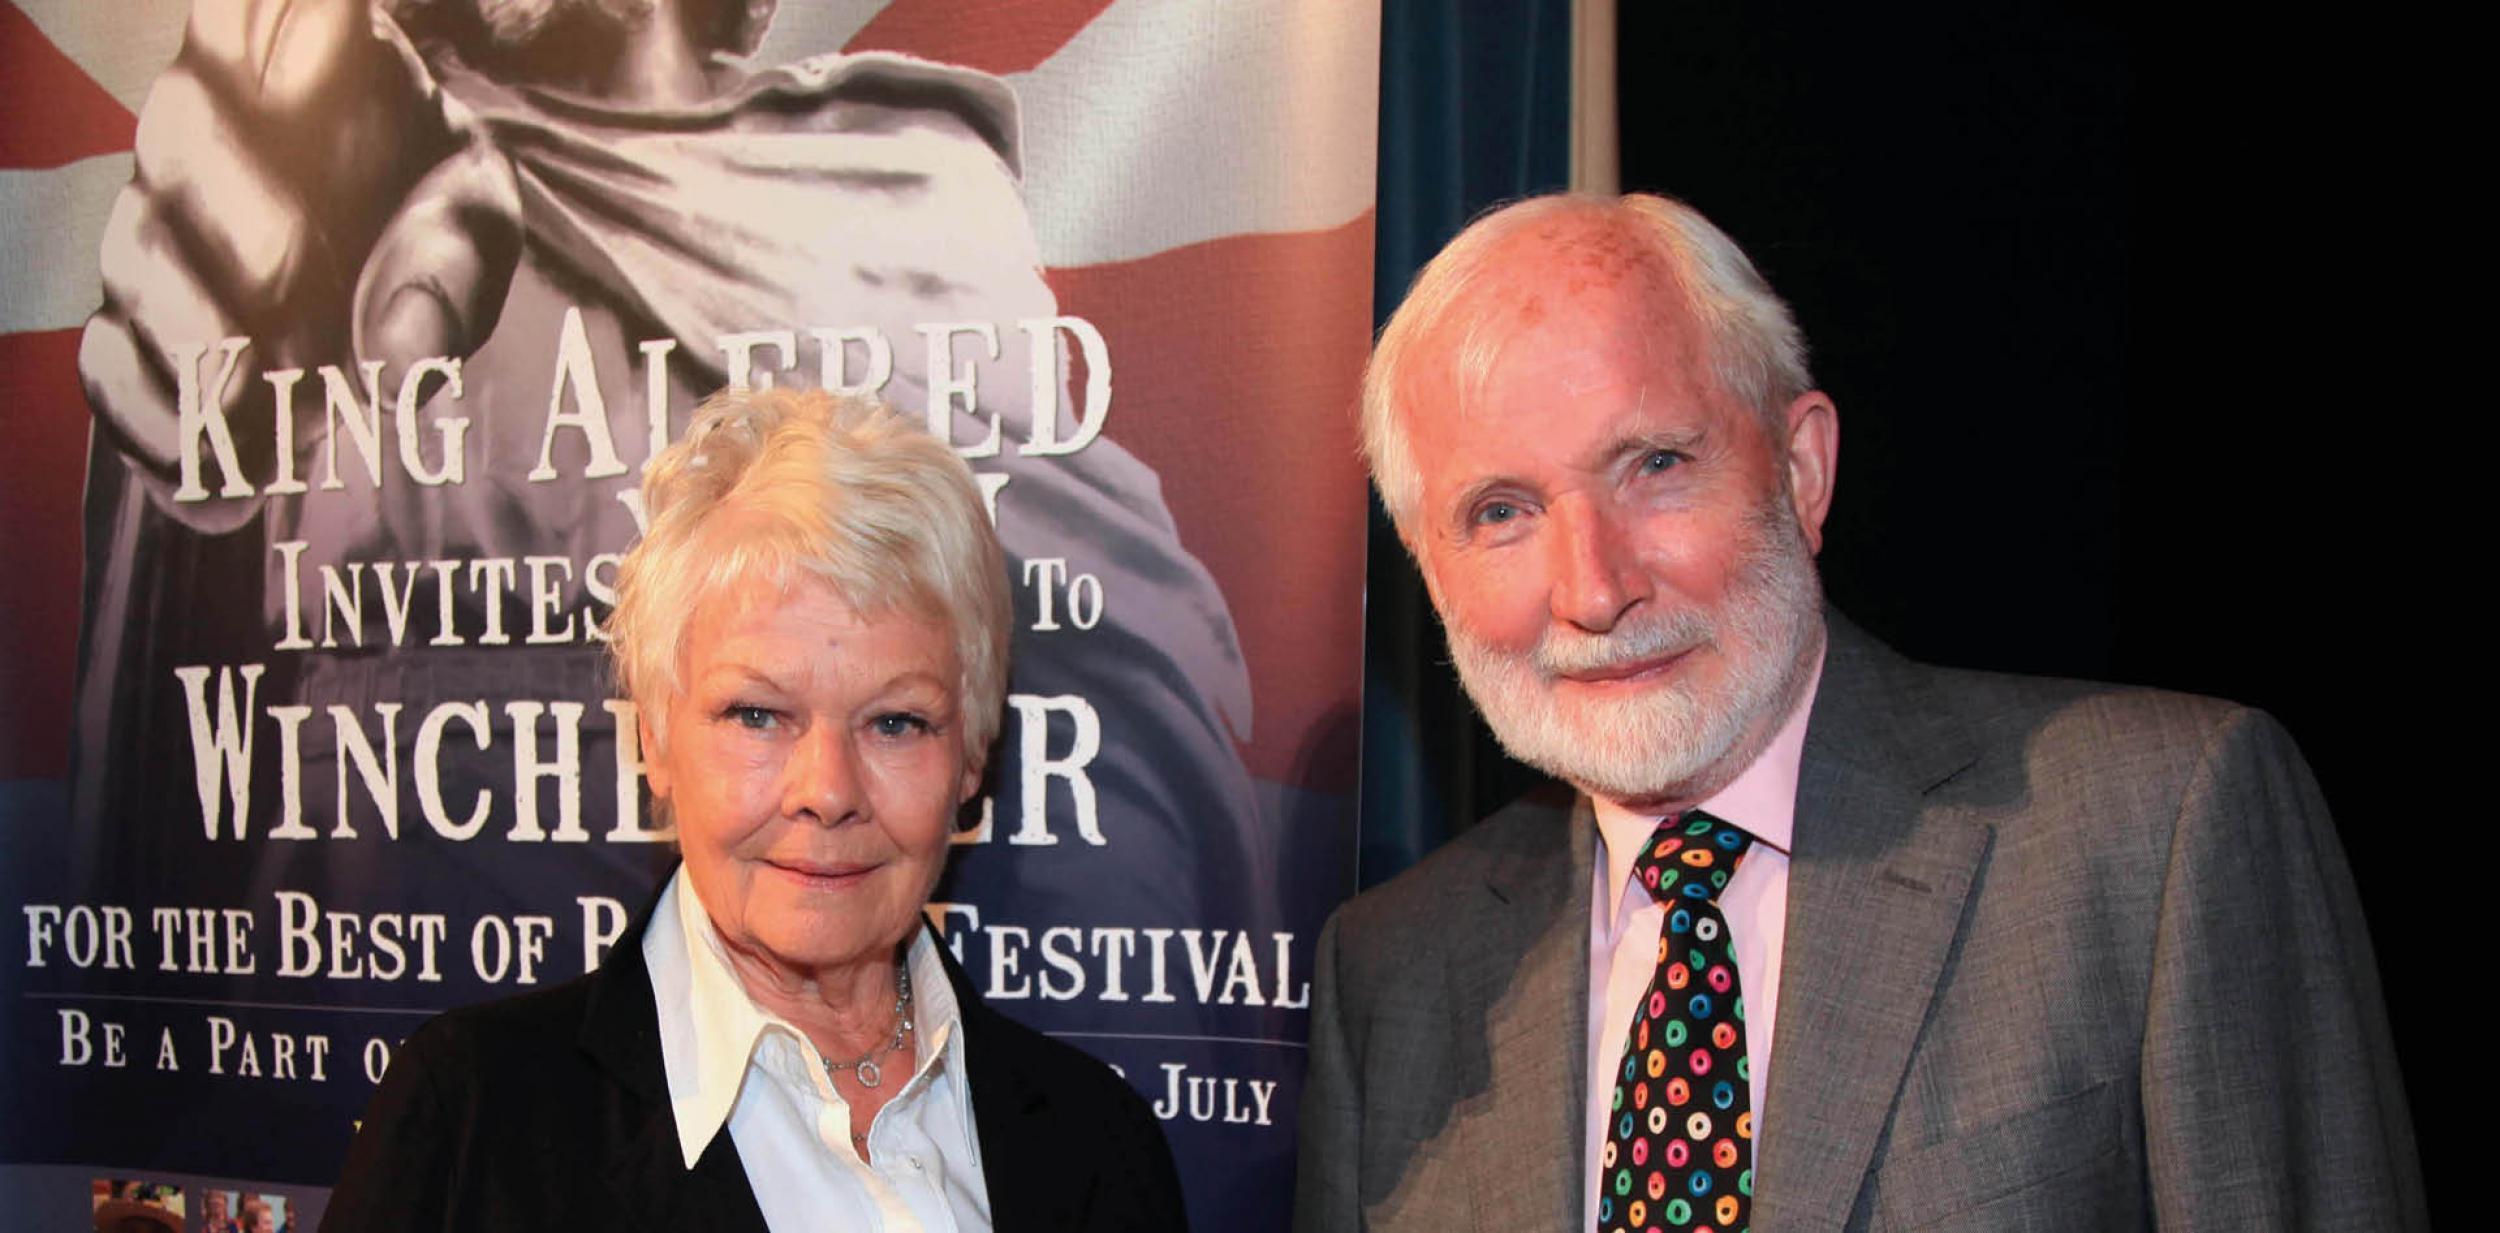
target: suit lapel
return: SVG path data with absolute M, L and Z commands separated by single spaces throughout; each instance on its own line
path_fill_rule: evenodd
M 1553 810 L 1569 831 L 1560 861 L 1549 831 L 1535 836 L 1544 842 L 1493 868 L 1466 907 L 1477 916 L 1469 931 L 1481 941 L 1453 957 L 1450 976 L 1458 1023 L 1483 1022 L 1490 1073 L 1459 1106 L 1475 1227 L 1485 1233 L 1578 1226 L 1582 1220 L 1581 1188 L 1588 974 L 1587 900 L 1596 828 L 1585 798 L 1565 813 L 1558 803 Z
M 1930 701 L 1923 674 L 1833 614 L 1829 652 L 1808 732 L 1792 858 L 1780 996 L 1753 1224 L 1760 1231 L 1840 1228 L 1849 1216 L 1877 1142 L 1883 1134 L 1936 986 L 1960 930 L 1964 901 L 1983 864 L 1993 833 L 1988 826 L 1928 805 L 1926 794 L 1976 761 L 1975 748 Z
M 605 960 L 585 1012 L 577 1043 L 605 1070 L 618 1090 L 604 1122 L 613 1142 L 604 1181 L 642 1228 L 655 1231 L 694 1228 L 744 1233 L 768 1231 L 725 1124 L 690 1171 L 683 1163 L 668 1095 L 654 996 L 640 941 L 660 898 L 656 892 Z

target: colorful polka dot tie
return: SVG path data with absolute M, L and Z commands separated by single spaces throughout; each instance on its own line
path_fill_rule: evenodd
M 1727 927 L 1715 899 L 1753 842 L 1745 831 L 1697 810 L 1661 825 L 1634 866 L 1635 876 L 1667 909 L 1654 977 L 1636 1012 L 1616 1079 L 1600 1162 L 1596 1228 L 1601 1233 L 1732 1233 L 1749 1227 L 1752 1190 L 1753 1129 L 1741 994 Z

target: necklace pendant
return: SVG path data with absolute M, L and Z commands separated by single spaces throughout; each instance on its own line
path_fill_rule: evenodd
M 855 1074 L 861 1084 L 865 1087 L 873 1089 L 879 1086 L 881 1079 L 881 1069 L 874 1060 L 864 1060 L 854 1065 Z

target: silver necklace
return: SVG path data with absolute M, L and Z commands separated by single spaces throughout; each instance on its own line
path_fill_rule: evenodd
M 873 1089 L 880 1085 L 882 1072 L 877 1060 L 901 1048 L 905 1038 L 914 1029 L 910 1014 L 912 995 L 907 964 L 897 963 L 897 995 L 893 1012 L 897 1020 L 891 1038 L 887 1043 L 850 1062 L 837 1062 L 828 1058 L 822 1061 L 829 1079 L 837 1069 L 849 1069 L 862 1086 Z

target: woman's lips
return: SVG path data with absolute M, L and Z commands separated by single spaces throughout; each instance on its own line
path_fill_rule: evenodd
M 879 867 L 875 862 L 825 861 L 804 859 L 768 858 L 763 863 L 770 869 L 811 889 L 837 889 L 856 884 Z

